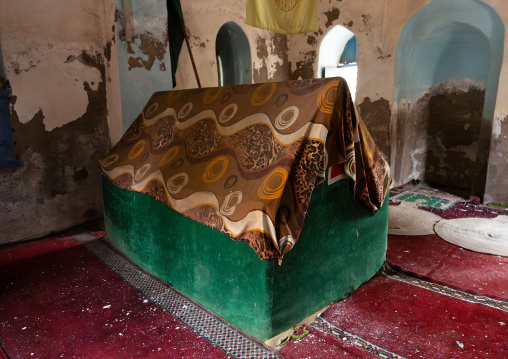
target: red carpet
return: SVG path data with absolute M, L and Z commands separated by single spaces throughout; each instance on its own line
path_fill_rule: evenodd
M 415 276 L 446 285 L 468 292 L 504 300 L 508 300 L 508 258 L 504 257 L 483 254 L 463 249 L 440 239 L 437 235 L 419 236 L 404 236 L 388 235 L 388 241 L 387 262 L 393 267 Z M 484 206 L 480 206 L 470 203 L 460 203 L 447 210 L 433 212 L 446 219 L 471 217 L 492 218 L 500 214 L 507 214 L 506 210 Z
M 389 278 L 376 275 L 373 279 L 363 285 L 347 298 L 333 305 L 320 316 L 337 327 L 355 334 L 388 350 L 408 358 L 508 358 L 508 313 L 479 304 L 471 303 L 453 298 Z
M 86 249 L 66 238 L 7 249 L 0 254 L 0 337 L 7 354 L 12 358 L 55 358 L 59 357 L 90 358 L 227 358 L 226 354 L 141 295 Z
M 468 292 L 504 300 L 508 300 L 508 258 L 483 254 L 460 248 L 441 239 L 437 235 L 419 236 L 398 236 L 388 235 L 388 241 L 387 262 L 395 268 L 399 268 L 405 272 L 437 283 L 444 284 Z
M 282 347 L 278 352 L 288 359 L 312 359 L 335 358 L 372 358 L 372 355 L 364 351 L 342 342 L 311 327 L 308 326 L 309 334 L 300 340 L 293 340 Z

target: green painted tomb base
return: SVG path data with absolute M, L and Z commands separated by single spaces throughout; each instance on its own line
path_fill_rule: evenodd
M 314 190 L 302 233 L 294 248 L 284 258 L 280 266 L 276 260 L 262 261 L 246 243 L 234 241 L 228 236 L 189 219 L 170 209 L 164 204 L 147 195 L 118 188 L 103 175 L 102 184 L 105 223 L 108 241 L 130 259 L 142 268 L 169 283 L 182 292 L 257 339 L 264 341 L 280 333 L 329 304 L 345 297 L 360 285 L 372 277 L 381 267 L 385 259 L 387 239 L 388 199 L 378 213 L 374 214 L 353 198 L 353 194 L 346 181 L 340 181 L 330 186 L 325 183 L 321 184 Z

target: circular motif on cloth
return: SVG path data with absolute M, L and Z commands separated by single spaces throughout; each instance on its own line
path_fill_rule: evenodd
M 235 175 L 230 175 L 226 180 L 224 186 L 225 189 L 229 189 L 233 187 L 236 183 L 238 179 L 239 178 Z
M 280 107 L 286 103 L 287 103 L 288 97 L 288 95 L 286 94 L 282 94 L 277 98 L 275 102 L 276 106 Z
M 317 100 L 318 107 L 319 107 L 321 112 L 329 114 L 333 112 L 335 101 L 339 84 L 339 81 L 332 81 L 327 84 L 323 90 L 319 94 Z
M 286 205 L 281 205 L 278 210 L 276 216 L 277 219 L 280 223 L 285 224 L 289 223 L 290 217 L 291 217 L 291 213 L 290 208 Z
M 163 156 L 159 162 L 159 166 L 164 166 L 170 162 L 176 155 L 179 151 L 179 147 L 175 146 L 175 147 L 170 148 Z
M 178 98 L 179 94 L 177 91 L 170 91 L 167 97 L 167 102 L 168 104 L 172 104 Z
M 141 162 L 142 162 L 146 161 L 149 155 L 148 151 L 147 153 L 143 154 L 143 156 L 141 158 Z
M 146 141 L 144 140 L 140 140 L 133 146 L 128 155 L 129 160 L 130 159 L 134 159 L 138 157 L 142 152 L 143 151 L 146 144 Z
M 150 105 L 150 106 L 146 111 L 144 114 L 145 118 L 149 118 L 154 114 L 158 107 L 158 103 L 157 102 Z
M 101 163 L 103 167 L 107 167 L 114 163 L 115 162 L 119 159 L 119 156 L 117 154 L 113 154 L 102 160 Z
M 169 193 L 174 194 L 178 193 L 188 182 L 188 174 L 184 172 L 183 172 L 176 174 L 169 178 L 167 182 L 167 188 Z
M 181 167 L 183 165 L 184 161 L 183 159 L 179 159 L 175 161 L 169 166 L 173 169 L 177 169 Z
M 263 199 L 275 199 L 280 198 L 282 194 L 288 177 L 288 173 L 285 169 L 281 167 L 276 167 L 265 179 L 261 185 L 258 189 L 258 196 Z
M 275 0 L 275 2 L 281 11 L 288 12 L 294 9 L 295 8 L 299 1 L 300 0 Z
M 251 98 L 251 101 L 252 105 L 257 106 L 264 104 L 265 102 L 269 100 L 275 91 L 277 86 L 276 83 L 266 83 L 257 87 L 253 94 Z
M 189 93 L 186 93 L 181 97 L 180 102 L 180 103 L 184 103 L 188 100 L 190 96 Z
M 219 124 L 223 124 L 229 121 L 236 113 L 238 109 L 238 105 L 234 103 L 232 103 L 224 108 L 221 112 L 219 116 Z
M 225 104 L 231 97 L 231 93 L 229 92 L 227 93 L 225 93 L 222 97 L 220 101 L 221 104 Z
M 222 87 L 214 87 L 216 88 L 211 88 L 206 91 L 203 97 L 203 103 L 208 104 L 212 102 L 216 99 L 218 98 L 222 91 Z
M 281 111 L 275 120 L 275 127 L 279 130 L 287 129 L 288 128 L 295 122 L 299 115 L 299 109 L 295 106 L 290 106 Z
M 134 179 L 137 182 L 143 178 L 146 174 L 150 167 L 150 166 L 149 162 L 138 169 L 135 174 Z
M 229 215 L 233 214 L 235 210 L 237 205 L 240 204 L 242 200 L 242 196 L 243 196 L 241 191 L 235 191 L 230 193 L 226 196 L 222 206 L 221 205 L 220 213 L 224 215 Z
M 226 156 L 220 156 L 211 161 L 205 169 L 203 173 L 203 180 L 207 183 L 212 183 L 216 181 L 221 178 L 226 171 L 228 164 L 228 160 Z
M 178 114 L 178 118 L 182 119 L 183 118 L 184 118 L 189 114 L 193 107 L 193 103 L 192 102 L 188 102 L 181 108 Z

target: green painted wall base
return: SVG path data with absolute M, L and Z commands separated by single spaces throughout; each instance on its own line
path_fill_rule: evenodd
M 103 177 L 102 186 L 107 237 L 111 244 L 144 269 L 166 281 L 182 292 L 257 339 L 264 341 L 280 333 L 323 307 L 346 296 L 377 272 L 385 260 L 387 241 L 388 200 L 379 212 L 375 215 L 353 198 L 353 194 L 344 180 L 329 186 L 323 183 L 314 190 L 302 233 L 295 247 L 284 258 L 280 267 L 276 260 L 262 261 L 247 244 L 231 240 L 228 236 L 189 219 L 169 209 L 162 203 L 145 194 L 127 191 L 119 188 Z

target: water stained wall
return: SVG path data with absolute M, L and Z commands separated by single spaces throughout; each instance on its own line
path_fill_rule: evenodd
M 129 127 L 142 110 L 144 106 L 153 93 L 157 91 L 166 91 L 172 89 L 172 81 L 169 51 L 166 0 L 142 0 L 130 1 L 130 7 L 125 9 L 123 0 L 115 0 L 116 6 L 113 31 L 110 36 L 117 56 L 117 62 L 120 100 L 121 104 L 122 127 L 123 133 Z M 126 12 L 129 12 L 129 23 L 127 24 Z
M 107 13 L 103 3 L 91 0 L 81 1 L 78 5 L 47 0 L 43 3 L 28 1 L 4 2 L 0 3 L 0 35 L 5 75 L 12 91 L 10 101 L 12 126 L 17 159 L 23 164 L 19 167 L 0 168 L 0 211 L 1 215 L 0 244 L 19 240 L 72 226 L 100 216 L 102 212 L 102 205 L 97 168 L 97 160 L 106 154 L 110 147 L 107 95 L 107 47 L 104 41 L 102 25 Z
M 413 103 L 405 103 L 399 104 L 397 115 L 398 130 L 396 138 L 404 140 L 399 142 L 393 169 L 403 176 L 403 182 L 413 179 L 418 179 L 437 184 L 474 191 L 479 191 L 485 183 L 486 169 L 486 162 L 488 158 L 488 140 L 481 137 L 482 127 L 488 126 L 482 116 L 485 98 L 485 89 L 472 80 L 456 81 L 449 80 L 432 86 L 417 100 Z
M 438 0 L 427 5 L 409 20 L 401 34 L 397 52 L 395 76 L 396 85 L 395 94 L 396 115 L 393 123 L 392 141 L 396 148 L 392 155 L 393 170 L 397 183 L 404 183 L 412 178 L 463 189 L 482 195 L 485 191 L 492 124 L 497 94 L 502 58 L 504 27 L 495 10 L 477 1 Z

